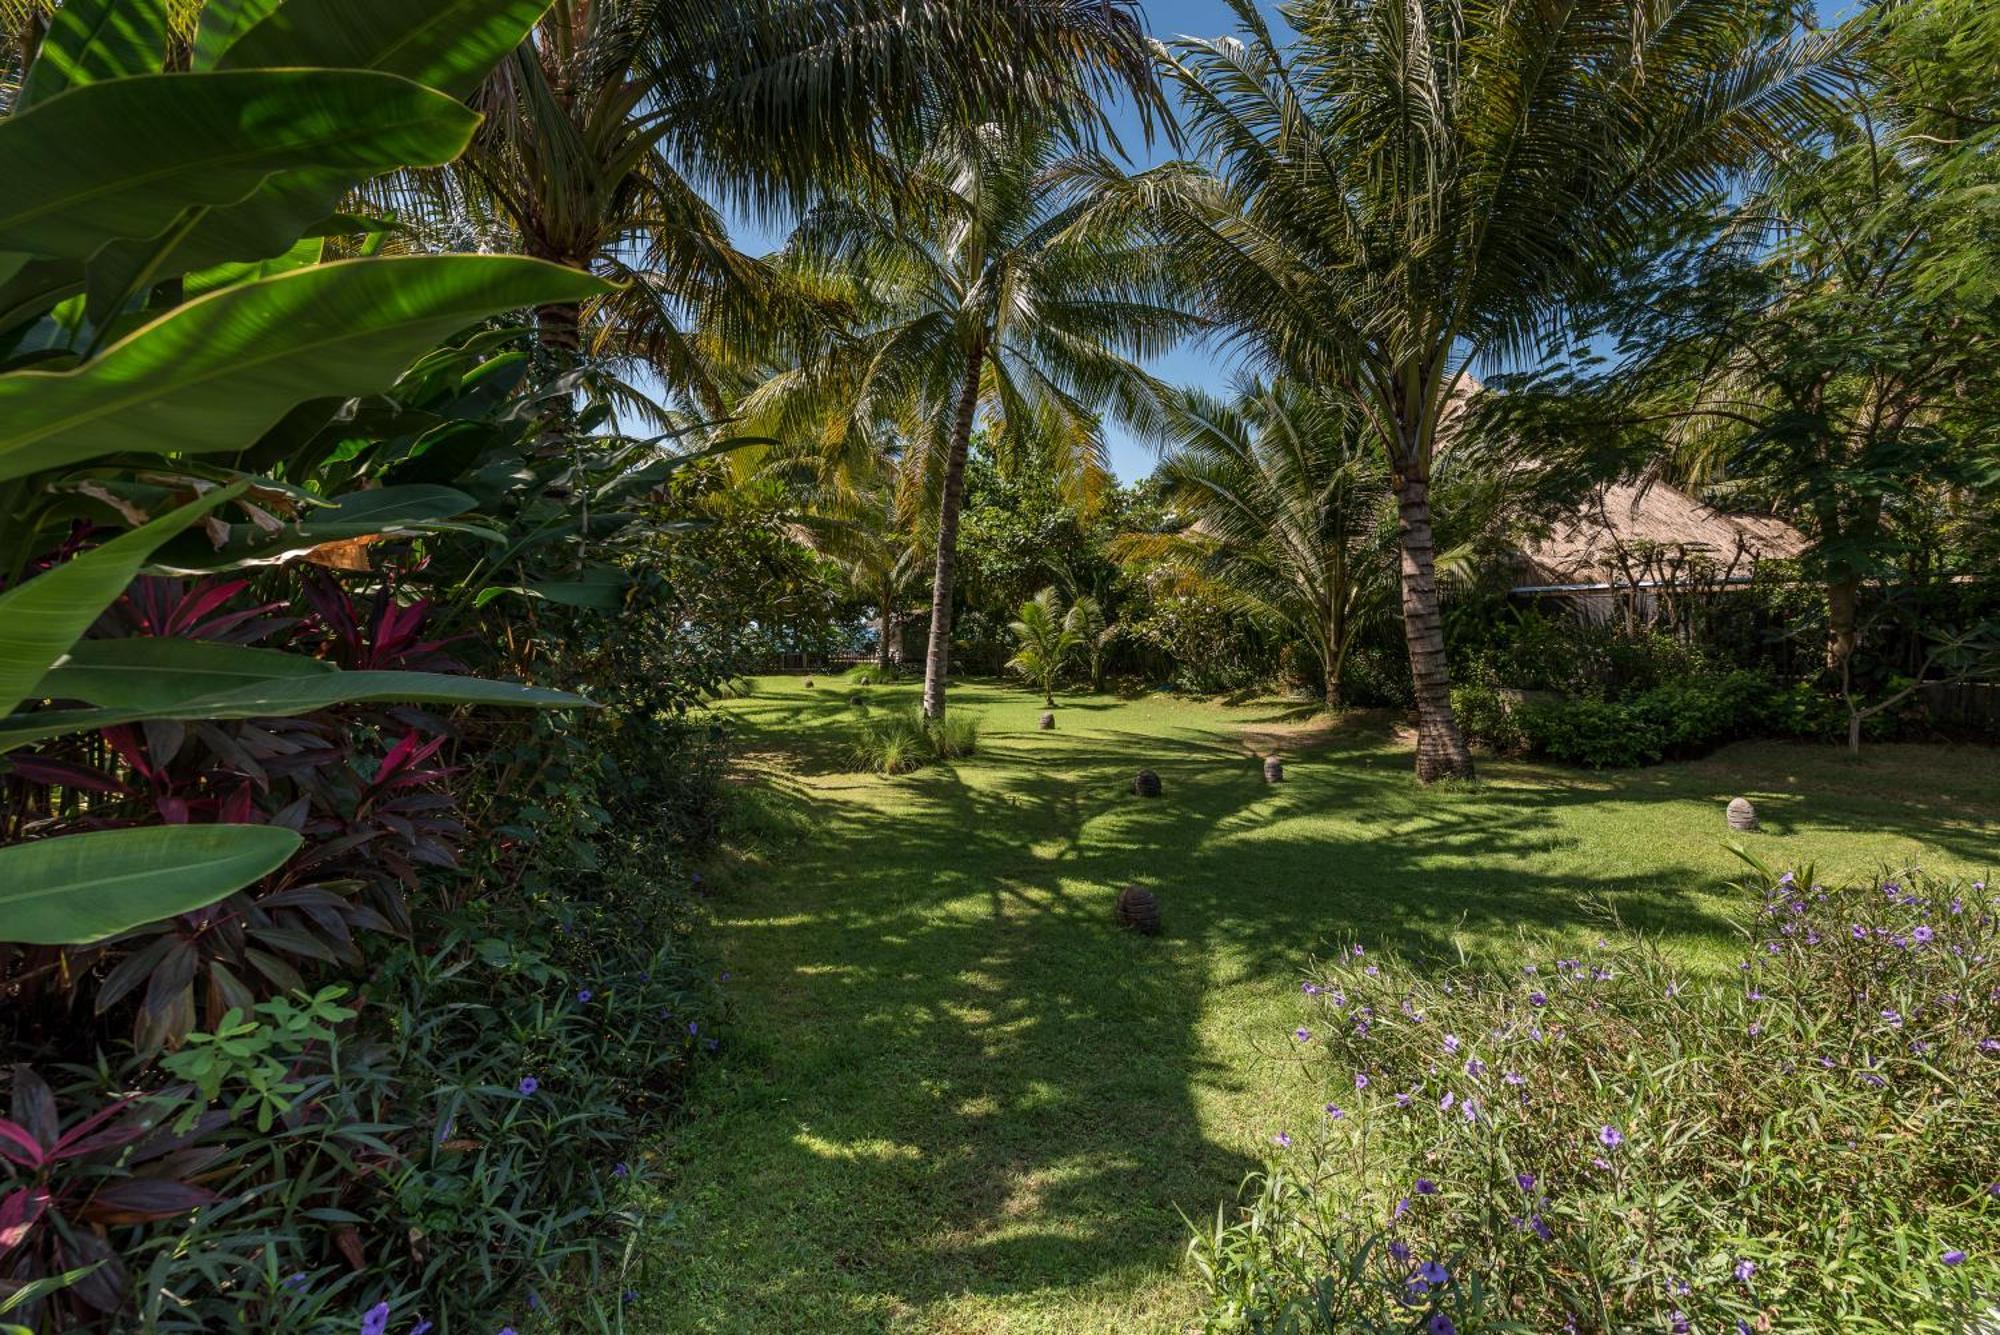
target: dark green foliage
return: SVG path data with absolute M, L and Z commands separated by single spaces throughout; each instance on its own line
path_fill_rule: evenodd
M 1582 959 L 1540 960 L 1503 972 L 1351 954 L 1309 973 L 1299 1055 L 1323 1079 L 1328 1113 L 1252 1178 L 1241 1215 L 1220 1214 L 1190 1249 L 1211 1296 L 1210 1330 L 1319 1332 L 1462 1331 L 1958 1330 L 1975 1328 L 2000 1281 L 2000 1194 L 1987 1148 L 2000 1105 L 1998 901 L 1984 885 L 1913 879 L 1837 890 L 1761 870 L 1742 891 L 1747 957 L 1719 976 L 1688 976 L 1653 943 L 1616 928 Z

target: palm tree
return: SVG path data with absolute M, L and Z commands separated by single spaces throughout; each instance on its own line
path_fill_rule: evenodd
M 1053 687 L 1069 658 L 1080 643 L 1076 626 L 1065 614 L 1059 593 L 1052 585 L 1022 604 L 1017 619 L 1009 626 L 1017 641 L 1017 652 L 1007 665 L 1044 691 L 1046 706 L 1054 708 Z
M 1286 9 L 1298 37 L 1287 50 L 1275 39 L 1253 0 L 1232 0 L 1242 37 L 1179 41 L 1161 51 L 1167 82 L 1179 91 L 1197 161 L 1169 163 L 1126 181 L 1107 173 L 1093 183 L 1107 206 L 1143 209 L 1212 314 L 1258 365 L 1340 398 L 1379 444 L 1398 509 L 1403 616 L 1420 724 L 1416 768 L 1422 780 L 1472 773 L 1470 754 L 1451 714 L 1430 509 L 1431 467 L 1448 408 L 1474 362 L 1522 360 L 1538 352 L 1622 259 L 1727 188 L 1736 171 L 1804 126 L 1828 87 L 1837 38 L 1789 36 L 1761 0 L 1603 0 L 1495 5 L 1469 0 L 1302 0 Z
M 796 282 L 837 296 L 846 317 L 840 330 L 749 397 L 745 412 L 781 435 L 814 435 L 838 449 L 895 422 L 919 454 L 913 466 L 936 486 L 933 588 L 923 708 L 927 718 L 943 716 L 948 672 L 956 544 L 969 441 L 982 411 L 1003 467 L 1032 463 L 1057 469 L 1080 493 L 1094 492 L 1107 478 L 1098 414 L 1105 406 L 1136 422 L 1151 412 L 1157 386 L 1129 359 L 1161 352 L 1197 323 L 1181 304 L 1157 251 L 1128 224 L 1096 209 L 1069 184 L 1079 174 L 1076 161 L 1048 131 L 1015 132 L 990 125 L 941 136 L 893 178 L 894 190 L 828 199 L 805 216 L 784 259 Z
M 1169 448 L 1158 471 L 1167 499 L 1184 521 L 1175 533 L 1128 535 L 1118 544 L 1122 555 L 1152 560 L 1216 592 L 1225 604 L 1283 627 L 1307 646 L 1320 671 L 1326 708 L 1338 709 L 1343 663 L 1360 630 L 1389 604 L 1396 560 L 1384 521 L 1384 463 L 1350 411 L 1341 403 L 1286 380 L 1267 386 L 1251 379 L 1226 403 L 1201 390 L 1182 389 L 1167 402 Z
M 1075 636 L 1078 644 L 1085 654 L 1090 688 L 1094 692 L 1102 690 L 1104 655 L 1112 639 L 1118 633 L 1118 627 L 1108 623 L 1101 605 L 1093 596 L 1080 595 L 1072 604 L 1065 618 L 1065 628 Z
M 558 0 L 473 100 L 486 117 L 472 149 L 448 171 L 396 182 L 381 193 L 445 247 L 510 248 L 617 279 L 621 289 L 588 308 L 552 305 L 537 312 L 542 343 L 561 367 L 583 354 L 649 369 L 715 417 L 725 409 L 720 372 L 688 327 L 696 311 L 710 329 L 728 325 L 742 338 L 777 298 L 760 264 L 733 247 L 716 200 L 764 211 L 801 202 L 826 182 L 864 176 L 880 143 L 906 141 L 940 123 L 969 123 L 997 113 L 1041 115 L 1087 128 L 1099 117 L 1095 99 L 1114 88 L 1152 109 L 1159 97 L 1140 29 L 1126 2 L 1081 6 L 1069 0 L 931 0 L 917 6 L 882 0 Z M 647 410 L 630 394 L 624 406 Z

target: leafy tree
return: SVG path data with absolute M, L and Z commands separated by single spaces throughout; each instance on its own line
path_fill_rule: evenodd
M 1102 690 L 1104 654 L 1120 628 L 1108 623 L 1102 607 L 1096 599 L 1088 595 L 1076 597 L 1064 619 L 1065 630 L 1072 634 L 1086 658 L 1089 684 L 1093 692 Z
M 1205 309 L 1264 367 L 1340 396 L 1380 446 L 1398 507 L 1404 622 L 1418 711 L 1420 779 L 1471 774 L 1471 758 L 1452 716 L 1436 581 L 1430 494 L 1432 465 L 1447 412 L 1474 362 L 1528 358 L 1659 224 L 1709 200 L 1745 164 L 1801 127 L 1832 81 L 1820 63 L 1837 45 L 1831 38 L 1787 39 L 1788 23 L 1756 0 L 1693 0 L 1665 7 L 1634 0 L 1494 6 L 1462 0 L 1302 0 L 1286 10 L 1297 39 L 1282 46 L 1252 0 L 1233 0 L 1241 37 L 1174 42 L 1164 64 L 1201 162 L 1172 162 L 1125 181 L 1106 174 L 1094 183 L 1107 207 L 1140 208 L 1151 218 Z
M 876 439 L 884 422 L 894 422 L 918 454 L 916 467 L 938 487 L 930 632 L 924 696 L 925 715 L 940 718 L 945 708 L 959 525 L 969 444 L 983 410 L 1002 464 L 1034 459 L 1088 494 L 1106 485 L 1098 412 L 1104 406 L 1134 418 L 1148 411 L 1152 382 L 1127 358 L 1159 352 L 1195 323 L 1178 303 L 1156 248 L 1068 186 L 1076 163 L 1052 134 L 987 126 L 944 132 L 911 164 L 895 170 L 893 193 L 869 192 L 827 200 L 808 213 L 785 256 L 795 275 L 837 295 L 846 317 L 837 333 L 751 396 L 744 406 L 753 420 L 771 420 L 775 434 L 811 435 L 837 446 Z
M 1054 708 L 1053 688 L 1069 659 L 1080 644 L 1079 624 L 1065 614 L 1059 593 L 1052 585 L 1022 604 L 1010 629 L 1017 640 L 1017 652 L 1007 665 L 1044 691 L 1046 705 Z

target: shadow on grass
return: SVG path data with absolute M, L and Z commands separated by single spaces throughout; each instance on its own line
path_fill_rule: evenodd
M 1095 1287 L 1117 1302 L 1176 1265 L 1187 1234 L 1178 1209 L 1200 1218 L 1256 1164 L 1203 1129 L 1199 1096 L 1238 1077 L 1210 1058 L 1199 1032 L 1216 990 L 1265 980 L 1285 989 L 1311 951 L 1359 939 L 1422 960 L 1455 961 L 1460 944 L 1497 951 L 1518 931 L 1573 932 L 1591 921 L 1584 899 L 1613 901 L 1625 924 L 1676 938 L 1723 939 L 1732 929 L 1706 892 L 1714 873 L 1654 855 L 1641 866 L 1549 861 L 1579 844 L 1566 814 L 1603 801 L 1715 801 L 1744 775 L 1722 764 L 1612 777 L 1496 763 L 1486 784 L 1462 792 L 1420 792 L 1381 720 L 1320 735 L 1316 749 L 1288 752 L 1287 782 L 1269 787 L 1239 741 L 1198 716 L 1167 715 L 1157 726 L 1032 730 L 1037 700 L 993 695 L 980 757 L 898 779 L 824 780 L 864 716 L 840 691 L 753 701 L 742 729 L 747 750 L 784 753 L 786 769 L 768 774 L 767 855 L 724 892 L 725 948 L 747 992 L 743 1050 L 714 1077 L 675 1170 L 691 1233 L 668 1241 L 676 1329 L 872 1329 L 942 1305 L 993 1298 L 1035 1303 Z M 1155 939 L 1118 932 L 1110 908 L 1118 887 L 1139 880 L 1159 894 L 1166 930 Z M 1131 796 L 1130 779 L 1141 764 L 1161 775 L 1160 799 Z M 1954 816 L 1911 832 L 1973 847 Z M 1799 798 L 1772 790 L 1756 797 L 1778 823 Z M 867 687 L 905 708 L 914 687 Z

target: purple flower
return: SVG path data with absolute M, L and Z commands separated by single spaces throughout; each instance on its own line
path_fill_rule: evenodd
M 1309 981 L 1302 983 L 1302 994 L 1309 996 L 1315 996 L 1319 994 L 1321 989 L 1314 983 Z
M 1367 1088 L 1370 1082 L 1368 1076 L 1364 1073 L 1360 1072 L 1356 1072 L 1354 1078 L 1355 1089 L 1359 1090 Z
M 1444 1312 L 1435 1312 L 1429 1319 L 1425 1328 L 1429 1335 L 1456 1335 L 1457 1328 L 1451 1319 Z
M 1550 1228 L 1538 1214 L 1531 1218 L 1530 1227 L 1542 1241 L 1551 1241 L 1553 1236 Z
M 283 1287 L 296 1291 L 303 1291 L 307 1286 L 309 1278 L 302 1272 L 294 1272 L 282 1281 Z
M 1392 1257 L 1400 1263 L 1407 1263 L 1411 1254 L 1409 1246 L 1400 1239 L 1393 1239 L 1389 1244 L 1388 1249 Z
M 1365 953 L 1364 948 L 1358 943 L 1352 947 L 1352 954 L 1356 957 L 1362 957 Z
M 1903 1018 L 1894 1008 L 1884 1008 L 1881 1012 L 1881 1017 L 1891 1028 L 1901 1028 L 1903 1024 Z
M 1979 1047 L 1982 1052 L 2000 1054 L 2000 1038 L 1988 1037 L 1980 1040 Z
M 1288 1133 L 1281 1131 L 1273 1136 L 1273 1142 L 1280 1147 L 1288 1149 L 1291 1147 L 1292 1141 Z
M 1546 1006 L 1548 1001 L 1546 994 L 1540 991 L 1534 991 L 1529 994 L 1529 1000 L 1532 1005 L 1538 1007 Z
M 1443 1036 L 1442 1044 L 1444 1051 L 1448 1054 L 1455 1054 L 1460 1046 L 1460 1040 L 1454 1035 L 1448 1033 Z
M 1451 1279 L 1448 1270 L 1437 1261 L 1428 1261 L 1419 1266 L 1418 1275 L 1427 1284 L 1434 1286 L 1444 1285 Z
M 408 1335 L 428 1335 L 433 1328 L 433 1323 L 428 1320 L 421 1319 L 411 1330 Z
M 1518 1187 L 1524 1192 L 1532 1192 L 1535 1188 L 1537 1180 L 1534 1174 L 1530 1172 L 1524 1172 L 1517 1175 L 1515 1179 Z
M 1911 933 L 1912 939 L 1920 944 L 1926 944 L 1934 939 L 1934 931 L 1929 925 L 1918 925 Z
M 614 1177 L 619 1178 L 626 1178 L 629 1174 L 629 1166 L 623 1161 L 619 1161 L 614 1166 L 612 1172 Z
M 1967 1255 L 1965 1251 L 1957 1249 L 1953 1249 L 1943 1252 L 1941 1259 L 1943 1264 L 1949 1267 L 1955 1267 L 1963 1263 L 1966 1259 Z
M 1485 1073 L 1486 1065 L 1482 1060 L 1475 1056 L 1468 1059 L 1464 1068 L 1466 1074 L 1471 1077 L 1479 1077 Z
M 1455 1102 L 1455 1094 L 1447 1089 L 1440 1100 L 1439 1106 L 1441 1111 L 1449 1111 Z
M 517 1088 L 520 1094 L 524 1096 L 533 1096 L 539 1088 L 539 1082 L 534 1076 L 524 1076 L 519 1082 Z
M 1747 1259 L 1740 1259 L 1735 1266 L 1733 1272 L 1736 1279 L 1747 1284 L 1758 1269 L 1754 1261 Z
M 1624 1137 L 1617 1127 L 1607 1124 L 1601 1127 L 1598 1138 L 1605 1147 L 1615 1149 L 1624 1143 Z
M 1327 1103 L 1324 1108 L 1325 1113 L 1330 1120 L 1341 1120 L 1344 1116 L 1344 1110 L 1332 1103 Z
M 1670 1335 L 1688 1335 L 1691 1330 L 1690 1324 L 1684 1312 L 1677 1310 L 1671 1313 Z
M 361 1335 L 385 1335 L 390 1315 L 390 1307 L 387 1301 L 382 1301 L 373 1306 L 365 1313 L 360 1327 Z
M 687 1026 L 687 1033 L 691 1036 L 696 1036 L 699 1032 L 699 1026 L 698 1022 L 690 1022 Z
M 1399 1109 L 1406 1109 L 1410 1107 L 1412 1102 L 1412 1095 L 1409 1091 L 1395 1093 L 1394 1099 Z
M 1312 1035 L 1310 1030 L 1304 1026 L 1300 1026 L 1293 1031 L 1293 1036 L 1298 1043 L 1305 1043 L 1311 1040 Z
M 1851 926 L 1851 935 L 1858 940 L 1864 940 L 1868 939 L 1868 931 L 1863 925 L 1856 924 Z
M 1509 1071 L 1503 1074 L 1503 1080 L 1507 1085 L 1516 1086 L 1524 1085 L 1526 1082 L 1524 1077 L 1513 1071 Z
M 1437 1185 L 1433 1180 L 1426 1178 L 1418 1178 L 1415 1183 L 1415 1190 L 1418 1195 L 1428 1196 L 1436 1194 L 1439 1190 Z
M 578 990 L 576 994 L 576 999 L 579 1004 L 587 1004 L 592 1000 L 594 993 L 590 988 L 586 987 Z
M 1408 1197 L 1400 1198 L 1392 1213 L 1392 1220 L 1401 1218 L 1409 1211 L 1411 1203 Z

